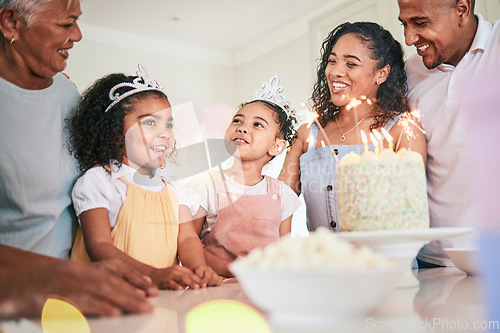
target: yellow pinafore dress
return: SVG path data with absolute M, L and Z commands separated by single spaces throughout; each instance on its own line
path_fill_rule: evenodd
M 111 232 L 113 245 L 131 257 L 146 264 L 159 268 L 167 267 L 177 263 L 178 214 L 178 202 L 176 192 L 166 183 L 165 188 L 158 192 L 149 191 L 127 181 L 121 177 L 119 179 L 127 185 L 127 191 L 126 198 L 119 212 L 115 226 Z M 83 261 L 90 261 L 85 245 L 81 228 L 78 229 L 72 252 L 72 259 Z

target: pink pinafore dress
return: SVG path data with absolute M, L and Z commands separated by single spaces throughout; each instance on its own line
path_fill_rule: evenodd
M 224 179 L 216 172 L 210 173 L 216 188 L 218 207 L 218 214 L 214 226 L 210 232 L 202 241 L 206 249 L 220 258 L 231 261 L 238 257 L 247 255 L 253 249 L 265 246 L 279 239 L 279 228 L 282 218 L 280 192 L 280 186 L 278 180 L 265 176 L 267 183 L 267 194 L 258 195 L 238 194 L 229 193 Z

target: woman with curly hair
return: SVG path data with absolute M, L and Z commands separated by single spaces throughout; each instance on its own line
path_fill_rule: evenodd
M 172 132 L 173 122 L 171 106 L 161 86 L 139 66 L 138 76 L 127 76 L 123 74 L 111 74 L 97 81 L 84 94 L 81 101 L 68 121 L 71 150 L 85 174 L 77 180 L 72 194 L 75 210 L 80 223 L 72 253 L 72 259 L 84 261 L 98 261 L 109 258 L 117 258 L 136 268 L 140 272 L 150 277 L 158 287 L 173 289 L 196 288 L 209 285 L 219 285 L 223 280 L 206 263 L 202 245 L 191 222 L 192 216 L 198 209 L 197 198 L 189 194 L 188 190 L 177 184 L 166 183 L 156 170 L 164 165 L 166 159 L 172 152 L 175 145 L 175 139 Z M 178 253 L 184 267 L 178 266 L 177 255 Z
M 394 151 L 410 146 L 410 140 L 403 132 L 403 126 L 393 126 L 401 121 L 400 117 L 408 111 L 406 74 L 404 68 L 404 56 L 401 46 L 390 33 L 377 24 L 369 22 L 343 23 L 332 31 L 322 44 L 321 59 L 317 69 L 317 78 L 312 95 L 313 111 L 318 114 L 318 121 L 321 126 L 304 124 L 297 130 L 297 137 L 286 157 L 280 178 L 298 194 L 303 193 L 306 204 L 307 223 L 309 230 L 314 230 L 323 225 L 333 231 L 338 231 L 338 219 L 336 193 L 335 189 L 337 161 L 350 152 L 362 153 L 364 148 L 360 134 L 362 129 L 366 134 L 374 129 L 385 128 L 397 142 L 394 146 Z M 420 124 L 413 118 L 409 125 L 415 127 L 413 131 L 415 138 L 411 138 L 411 149 L 420 153 L 426 165 L 426 143 L 424 135 L 415 128 Z M 353 99 L 361 103 L 353 108 Z M 374 146 L 370 144 L 369 149 L 374 151 Z

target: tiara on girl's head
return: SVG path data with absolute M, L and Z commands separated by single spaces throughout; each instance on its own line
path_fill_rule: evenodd
M 260 89 L 256 90 L 252 98 L 249 102 L 256 101 L 264 101 L 269 102 L 278 106 L 284 111 L 287 116 L 290 116 L 290 111 L 289 102 L 285 100 L 282 94 L 283 90 L 282 86 L 279 85 L 279 80 L 278 75 L 273 75 L 268 82 L 263 82 Z
M 115 105 L 127 97 L 142 91 L 149 91 L 153 90 L 162 92 L 164 95 L 165 93 L 160 83 L 155 80 L 144 68 L 140 63 L 138 66 L 137 76 L 132 83 L 128 82 L 123 82 L 118 84 L 111 88 L 109 93 L 109 97 L 112 102 L 106 109 L 105 112 L 109 110 Z M 132 88 L 132 89 L 120 95 L 120 93 L 115 93 L 116 90 L 123 87 L 128 87 Z

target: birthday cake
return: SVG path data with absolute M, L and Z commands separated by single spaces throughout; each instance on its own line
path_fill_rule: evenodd
M 361 156 L 353 152 L 348 154 L 340 160 L 337 172 L 337 190 L 339 221 L 339 231 L 363 231 L 384 230 L 423 229 L 429 227 L 429 216 L 426 184 L 425 169 L 421 155 L 403 148 L 396 153 L 389 149 L 384 149 L 379 155 L 366 150 Z

